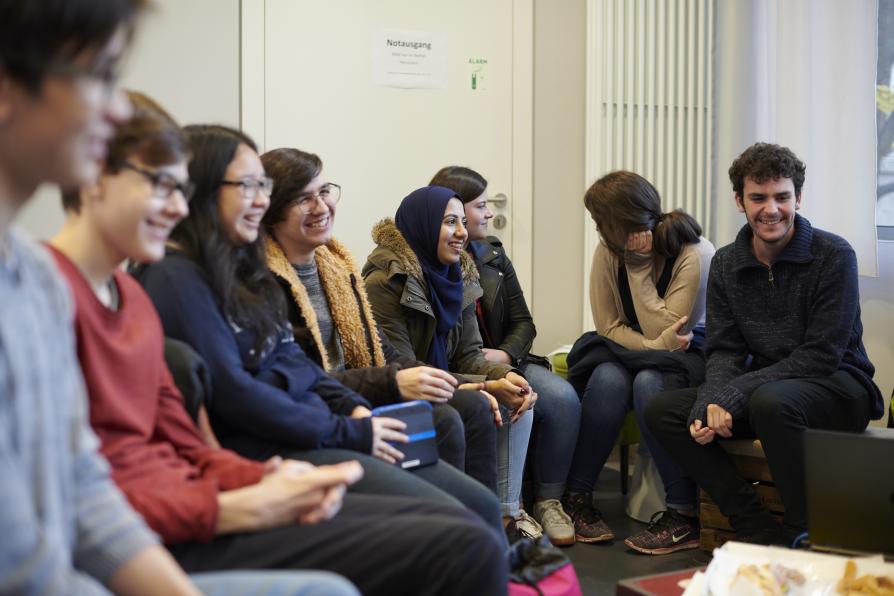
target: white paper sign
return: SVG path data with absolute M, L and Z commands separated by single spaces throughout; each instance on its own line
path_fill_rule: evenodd
M 373 33 L 372 62 L 372 84 L 377 85 L 409 89 L 414 88 L 443 89 L 447 87 L 447 33 L 439 33 L 397 30 L 378 30 Z

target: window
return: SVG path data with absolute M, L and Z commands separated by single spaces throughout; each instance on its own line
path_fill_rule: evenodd
M 877 148 L 878 178 L 876 223 L 877 221 L 879 239 L 894 240 L 894 0 L 879 0 L 878 13 L 878 50 L 876 108 L 878 144 Z

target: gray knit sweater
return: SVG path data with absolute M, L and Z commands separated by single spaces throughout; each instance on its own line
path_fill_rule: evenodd
M 68 292 L 45 251 L 12 230 L 0 252 L 0 446 L 0 592 L 18 594 L 107 594 L 103 585 L 123 563 L 156 540 L 111 481 L 107 462 L 97 453 L 98 441 L 87 423 L 87 403 L 77 359 L 72 324 L 73 312 Z
M 867 389 L 872 418 L 881 418 L 884 408 L 881 393 L 872 380 L 874 369 L 863 346 L 856 259 L 853 249 L 843 238 L 811 227 L 807 219 L 796 214 L 795 234 L 770 268 L 758 261 L 751 251 L 752 232 L 748 224 L 741 229 L 734 243 L 720 249 L 712 261 L 707 290 L 706 344 L 707 380 L 699 389 L 698 398 L 691 412 L 689 422 L 698 419 L 705 421 L 707 404 L 718 404 L 735 417 L 746 414 L 751 393 L 762 384 L 785 379 L 829 376 L 838 370 L 847 371 Z

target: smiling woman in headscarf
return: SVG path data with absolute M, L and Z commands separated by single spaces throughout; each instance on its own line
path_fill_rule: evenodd
M 477 386 L 494 397 L 499 404 L 497 463 L 498 467 L 498 492 L 506 521 L 516 519 L 514 527 L 524 534 L 537 536 L 541 531 L 537 523 L 519 508 L 523 467 L 532 421 L 530 410 L 537 398 L 527 382 L 512 365 L 489 361 L 485 358 L 475 312 L 475 303 L 482 293 L 475 264 L 464 250 L 467 235 L 463 205 L 456 193 L 443 187 L 429 186 L 414 191 L 402 200 L 394 219 L 383 220 L 373 228 L 373 239 L 377 244 L 362 271 L 374 317 L 395 348 L 403 354 L 480 382 Z
M 461 312 L 464 285 L 459 260 L 466 236 L 462 221 L 465 215 L 449 211 L 451 201 L 456 196 L 454 192 L 442 187 L 427 187 L 413 192 L 402 202 L 395 216 L 395 225 L 417 257 L 422 271 L 423 277 L 429 288 L 428 300 L 435 323 L 435 330 L 425 361 L 434 367 L 449 369 L 446 349 L 448 332 L 456 326 Z

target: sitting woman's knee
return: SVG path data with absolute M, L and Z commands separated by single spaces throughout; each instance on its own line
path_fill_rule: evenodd
M 614 362 L 603 362 L 595 367 L 591 373 L 589 383 L 597 382 L 600 384 L 618 384 L 622 383 L 626 384 L 629 381 L 630 375 L 626 368 L 619 364 Z
M 579 416 L 581 407 L 581 400 L 573 386 L 562 378 L 560 383 L 556 382 L 551 384 L 546 388 L 549 393 L 548 399 L 556 404 L 556 407 L 573 415 Z
M 664 386 L 663 375 L 660 371 L 653 369 L 646 369 L 638 372 L 635 377 L 632 384 L 634 402 L 635 408 L 644 407 L 656 395 L 662 391 Z

